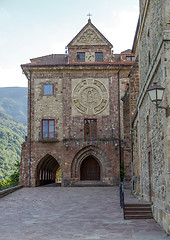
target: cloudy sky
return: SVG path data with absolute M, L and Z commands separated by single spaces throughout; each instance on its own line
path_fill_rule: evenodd
M 27 82 L 26 78 L 22 73 L 20 66 L 21 64 L 28 63 L 30 58 L 38 57 L 51 54 L 64 53 L 65 51 L 65 47 L 84 26 L 88 20 L 87 14 L 90 12 L 92 14 L 91 21 L 98 29 L 113 45 L 114 53 L 119 53 L 127 49 L 132 48 L 133 40 L 136 28 L 139 12 L 138 0 L 0 0 L 0 87 L 16 86 L 25 87 L 27 86 Z

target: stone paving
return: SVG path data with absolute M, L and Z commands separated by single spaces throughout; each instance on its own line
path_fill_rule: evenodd
M 41 187 L 37 188 L 23 188 L 15 192 L 0 199 L 0 240 L 68 240 L 72 239 L 79 240 L 141 240 L 170 240 L 170 238 L 166 234 L 153 219 L 147 220 L 123 220 L 122 210 L 119 206 L 119 189 L 110 187 L 93 187 L 71 188 L 49 187 Z

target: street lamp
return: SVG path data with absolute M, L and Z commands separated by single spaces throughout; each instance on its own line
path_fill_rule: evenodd
M 155 83 L 147 90 L 148 92 L 151 100 L 156 106 L 158 110 L 158 108 L 165 109 L 166 111 L 166 116 L 168 117 L 170 114 L 170 109 L 169 105 L 168 107 L 159 106 L 160 102 L 161 103 L 163 96 L 163 95 L 165 88 L 164 88 L 156 83 Z

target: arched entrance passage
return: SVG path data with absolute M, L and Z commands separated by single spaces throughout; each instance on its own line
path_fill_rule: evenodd
M 46 156 L 42 158 L 37 166 L 36 173 L 37 171 L 36 177 L 37 175 L 36 182 L 36 186 L 40 186 L 52 183 L 55 183 L 56 173 L 60 166 L 56 159 L 52 156 L 48 154 Z
M 80 180 L 100 180 L 100 166 L 97 160 L 92 156 L 89 156 L 85 158 L 81 164 L 80 169 Z

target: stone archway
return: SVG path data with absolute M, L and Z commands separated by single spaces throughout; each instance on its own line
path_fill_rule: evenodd
M 60 166 L 57 160 L 52 156 L 48 154 L 44 156 L 39 162 L 36 169 L 36 186 L 40 186 L 52 183 L 55 183 L 56 173 L 56 172 L 60 167 Z
M 93 156 L 89 156 L 85 158 L 81 164 L 80 169 L 80 180 L 100 180 L 100 166 L 97 160 L 97 158 L 96 160 Z
M 109 182 L 106 180 L 110 178 L 108 177 L 111 177 L 111 173 L 109 171 L 111 168 L 111 162 L 109 158 L 105 152 L 101 149 L 98 147 L 93 145 L 89 145 L 81 149 L 75 156 L 72 162 L 71 169 L 71 175 L 72 181 L 73 183 L 78 181 L 81 180 L 81 168 L 84 160 L 89 159 L 87 158 L 92 157 L 94 160 L 95 163 L 97 160 L 99 170 L 100 172 L 99 176 L 101 181 Z

